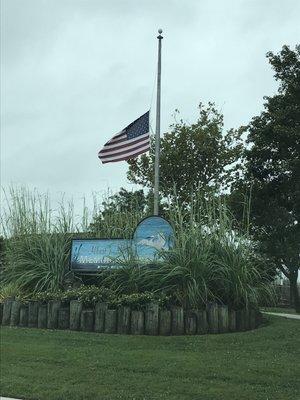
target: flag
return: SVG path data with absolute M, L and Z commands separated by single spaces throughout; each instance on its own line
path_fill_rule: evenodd
M 103 148 L 99 151 L 98 156 L 103 163 L 122 161 L 137 157 L 139 155 L 148 151 L 150 147 L 149 124 L 149 111 L 148 111 L 129 125 L 105 144 Z

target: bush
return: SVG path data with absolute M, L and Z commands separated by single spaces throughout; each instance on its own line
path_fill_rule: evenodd
M 187 308 L 201 308 L 211 301 L 227 304 L 234 308 L 249 306 L 257 306 L 262 300 L 265 305 L 275 298 L 274 289 L 269 283 L 269 276 L 263 262 L 258 257 L 246 223 L 244 230 L 235 228 L 242 225 L 235 221 L 223 200 L 213 196 L 203 199 L 199 193 L 192 195 L 190 205 L 171 204 L 167 215 L 175 230 L 174 247 L 169 251 L 161 252 L 161 261 L 150 267 L 142 264 L 131 251 L 126 252 L 116 262 L 120 267 L 109 271 L 103 271 L 97 278 L 101 287 L 91 286 L 81 288 L 77 290 L 62 291 L 68 270 L 68 264 L 71 238 L 79 228 L 75 223 L 72 204 L 62 205 L 55 213 L 51 209 L 48 196 L 44 196 L 24 190 L 16 191 L 12 189 L 2 221 L 2 227 L 5 239 L 4 264 L 1 278 L 5 286 L 14 283 L 24 298 L 24 293 L 36 293 L 37 298 L 44 300 L 55 298 L 67 301 L 75 297 L 89 304 L 98 301 L 106 301 L 112 304 L 126 304 L 131 302 L 139 307 L 149 300 L 149 293 L 155 294 L 157 300 L 162 301 L 159 296 L 169 296 L 171 301 Z M 112 233 L 111 228 L 100 224 L 103 230 L 98 234 Z M 89 233 L 83 229 L 89 224 L 85 223 L 81 227 L 82 234 L 88 237 Z M 115 232 L 122 226 L 117 217 L 110 220 L 119 225 Z M 124 234 L 128 236 L 129 228 Z
M 57 291 L 53 292 L 49 291 L 47 292 L 38 292 L 31 296 L 31 299 L 43 302 L 46 302 L 50 300 L 60 300 L 64 302 L 68 302 L 72 300 L 78 300 L 82 302 L 87 305 L 92 305 L 99 301 L 107 302 L 111 302 L 114 298 L 114 294 L 111 290 L 104 287 L 99 287 L 93 285 L 89 286 L 82 286 L 78 288 L 64 291 Z
M 31 296 L 27 296 L 25 300 L 33 300 L 43 302 L 47 302 L 51 300 L 59 300 L 64 302 L 68 302 L 72 300 L 78 300 L 83 302 L 87 306 L 92 306 L 99 302 L 106 302 L 110 307 L 129 306 L 134 309 L 141 309 L 151 302 L 156 302 L 161 306 L 168 307 L 171 303 L 171 296 L 167 296 L 162 293 L 145 292 L 141 293 L 133 293 L 129 295 L 119 295 L 110 289 L 103 287 L 99 287 L 92 285 L 90 286 L 82 286 L 78 288 L 65 291 L 47 292 L 38 292 Z

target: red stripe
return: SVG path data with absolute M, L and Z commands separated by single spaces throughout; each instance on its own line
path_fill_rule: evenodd
M 149 137 L 144 137 L 142 138 L 137 140 L 129 143 L 130 144 L 125 144 L 118 146 L 115 147 L 111 149 L 107 149 L 103 148 L 99 153 L 100 154 L 110 152 L 115 152 L 113 151 L 128 147 L 130 145 L 134 145 L 139 143 L 140 142 L 147 140 L 149 140 Z
M 146 141 L 144 138 L 144 143 L 140 144 L 137 146 L 131 147 L 130 145 L 130 149 L 127 145 L 127 150 L 119 152 L 114 152 L 112 149 L 111 152 L 112 153 L 106 154 L 102 156 L 102 154 L 99 155 L 99 158 L 102 159 L 108 158 L 116 156 L 120 156 L 124 154 L 127 154 L 128 152 L 137 150 L 143 147 L 147 144 L 149 144 L 149 138 L 146 138 Z
M 105 143 L 104 147 L 105 146 L 108 146 L 113 144 L 114 145 L 128 140 L 126 136 L 125 138 L 117 140 L 115 140 L 111 139 L 109 142 Z
M 138 156 L 139 155 L 144 153 L 150 149 L 150 145 L 148 148 L 136 153 L 124 158 L 125 157 L 121 158 L 115 159 L 109 161 L 105 161 L 101 160 L 103 164 L 106 163 L 112 162 L 125 161 L 131 158 L 134 158 Z

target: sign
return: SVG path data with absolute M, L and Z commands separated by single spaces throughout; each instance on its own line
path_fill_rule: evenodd
M 173 228 L 168 221 L 161 217 L 156 216 L 152 216 L 144 219 L 138 225 L 134 233 L 133 238 L 133 243 L 138 258 L 144 261 L 153 261 L 159 258 L 160 253 L 163 249 L 165 251 L 169 250 L 172 245 L 174 234 Z
M 96 272 L 103 268 L 116 267 L 117 265 L 116 259 L 124 252 L 128 251 L 128 247 L 131 247 L 131 240 L 117 239 L 72 239 L 71 258 L 71 269 L 75 272 Z
M 156 216 L 152 216 L 146 218 L 139 223 L 135 231 L 132 239 L 72 239 L 70 267 L 74 272 L 96 272 L 104 268 L 116 268 L 121 265 L 121 260 L 125 258 L 131 250 L 138 260 L 148 263 L 158 260 L 162 251 L 166 251 L 170 249 L 172 245 L 174 236 L 174 232 L 172 227 L 168 221 L 161 217 Z

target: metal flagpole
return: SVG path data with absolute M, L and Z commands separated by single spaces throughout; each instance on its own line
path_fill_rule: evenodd
M 157 36 L 158 42 L 158 62 L 157 85 L 157 90 L 156 113 L 156 121 L 155 144 L 155 162 L 154 191 L 154 215 L 159 215 L 159 169 L 160 147 L 160 119 L 161 97 L 161 42 L 163 38 L 162 33 L 162 29 L 158 30 L 159 35 Z

